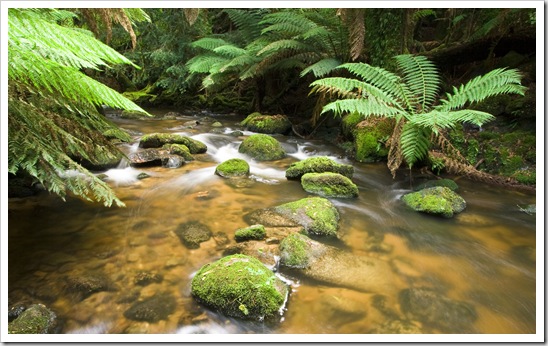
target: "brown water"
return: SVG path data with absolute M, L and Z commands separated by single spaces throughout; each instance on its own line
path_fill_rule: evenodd
M 208 143 L 208 153 L 196 156 L 196 160 L 178 168 L 161 167 L 141 169 L 123 167 L 106 172 L 117 194 L 126 204 L 127 208 L 106 208 L 71 198 L 64 202 L 45 193 L 30 198 L 9 200 L 9 251 L 8 274 L 9 302 L 42 302 L 55 311 L 61 321 L 63 333 L 244 333 L 309 334 L 328 333 L 361 334 L 378 332 L 381 325 L 395 319 L 405 319 L 398 298 L 399 291 L 413 287 L 429 287 L 437 289 L 447 298 L 472 304 L 478 316 L 469 331 L 450 330 L 451 333 L 536 333 L 536 237 L 535 216 L 520 211 L 518 206 L 536 203 L 534 195 L 459 179 L 459 193 L 467 202 L 466 210 L 452 219 L 442 219 L 409 211 L 398 199 L 411 188 L 402 173 L 394 181 L 384 164 L 362 164 L 342 159 L 340 150 L 322 141 L 306 141 L 293 137 L 277 137 L 292 155 L 283 160 L 259 164 L 250 160 L 252 176 L 245 186 L 236 186 L 212 173 L 219 162 L 237 156 L 237 145 L 244 138 L 229 136 L 229 131 L 238 129 L 236 117 L 210 115 L 223 123 L 222 134 L 212 134 L 207 123 L 188 130 L 180 126 L 186 120 L 116 120 L 121 126 L 135 132 L 136 140 L 141 134 L 156 132 L 182 132 Z M 387 262 L 386 284 L 374 292 L 362 292 L 350 288 L 316 282 L 282 268 L 278 272 L 291 283 L 292 289 L 285 311 L 277 323 L 255 323 L 226 318 L 195 303 L 190 295 L 189 286 L 192 275 L 202 266 L 221 257 L 226 246 L 234 245 L 234 230 L 247 226 L 243 217 L 245 213 L 306 197 L 299 183 L 285 180 L 285 169 L 291 162 L 315 155 L 329 155 L 343 163 L 350 163 L 356 168 L 353 180 L 361 191 L 357 199 L 333 199 L 341 215 L 338 241 L 330 243 L 356 256 L 374 257 Z M 124 317 L 124 312 L 135 302 L 158 294 L 171 294 L 176 299 L 176 308 L 166 319 L 153 323 L 133 321 Z M 189 249 L 182 245 L 174 232 L 178 225 L 190 221 L 199 221 L 209 226 L 216 236 L 195 249 Z M 67 290 L 67 278 L 97 274 L 109 278 L 111 290 L 94 293 L 84 299 Z M 136 285 L 135 278 L 142 271 L 160 274 L 164 280 L 145 286 Z M 437 326 L 414 321 L 414 325 L 423 333 L 444 333 Z M 150 178 L 137 181 L 136 177 L 139 172 L 149 173 Z M 123 147 L 126 152 L 136 150 L 136 145 Z

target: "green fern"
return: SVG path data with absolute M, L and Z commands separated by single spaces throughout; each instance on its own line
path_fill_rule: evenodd
M 479 76 L 453 90 L 453 94 L 446 94 L 447 99 L 439 99 L 440 80 L 439 73 L 434 65 L 423 56 L 401 55 L 395 57 L 401 76 L 378 67 L 360 63 L 349 63 L 339 66 L 357 77 L 353 79 L 338 77 L 324 78 L 311 83 L 311 93 L 317 93 L 334 95 L 340 99 L 327 104 L 321 114 L 330 112 L 337 116 L 356 112 L 365 118 L 373 116 L 395 118 L 397 124 L 391 137 L 388 161 L 389 168 L 394 176 L 403 159 L 410 168 L 419 161 L 426 158 L 433 140 L 442 134 L 442 131 L 463 123 L 469 123 L 481 126 L 494 118 L 490 113 L 462 108 L 466 105 L 485 100 L 486 98 L 502 94 L 524 94 L 525 88 L 520 84 L 521 76 L 517 70 L 507 69 L 496 69 L 483 76 Z
M 70 17 L 66 11 L 23 9 L 8 9 L 8 169 L 11 174 L 25 173 L 37 179 L 51 192 L 64 198 L 69 192 L 88 200 L 101 201 L 107 206 L 114 204 L 123 207 L 123 202 L 118 199 L 108 185 L 83 168 L 77 161 L 86 160 L 94 164 L 119 158 L 124 155 L 105 137 L 106 133 L 128 141 L 130 137 L 96 111 L 98 107 L 105 105 L 115 108 L 139 111 L 148 114 L 138 106 L 113 90 L 82 73 L 81 69 L 97 69 L 114 64 L 124 64 L 138 67 L 126 58 L 94 38 L 90 32 L 70 27 L 63 27 L 56 23 Z

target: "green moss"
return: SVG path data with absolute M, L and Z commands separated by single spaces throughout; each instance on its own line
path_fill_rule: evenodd
M 139 145 L 142 148 L 159 148 L 166 144 L 182 144 L 188 147 L 191 154 L 195 154 L 204 153 L 207 151 L 207 146 L 203 143 L 199 141 L 186 136 L 176 134 L 166 133 L 153 133 L 141 137 Z
M 268 135 L 264 134 L 253 134 L 244 140 L 239 147 L 239 152 L 245 154 L 246 154 L 259 161 L 264 161 L 277 160 L 282 158 L 286 156 L 286 152 L 278 141 L 274 138 Z
M 357 124 L 353 132 L 354 136 L 355 157 L 357 161 L 364 162 L 373 162 L 381 160 L 387 157 L 388 153 L 388 149 L 384 144 L 387 138 L 392 134 L 394 123 L 392 119 L 384 118 L 369 118 Z
M 464 199 L 447 187 L 439 187 L 426 188 L 417 192 L 409 193 L 403 196 L 402 199 L 408 206 L 417 211 L 432 214 L 440 215 L 448 218 L 453 216 L 455 213 L 459 213 L 465 209 L 466 203 Z
M 40 304 L 34 304 L 24 311 L 15 320 L 8 324 L 8 334 L 40 334 L 51 333 L 56 323 L 56 315 L 44 306 Z
M 281 255 L 280 256 L 280 263 L 285 266 L 290 267 L 300 268 L 304 268 L 308 266 L 310 259 L 309 254 L 312 246 L 306 241 L 310 239 L 306 236 L 298 233 L 293 233 L 282 240 L 279 247 Z
M 352 166 L 343 164 L 339 164 L 327 157 L 320 156 L 318 157 L 313 157 L 297 162 L 291 164 L 286 171 L 286 179 L 301 179 L 302 176 L 307 173 L 318 173 L 329 172 L 338 173 L 347 177 L 351 178 L 354 170 Z
M 449 179 L 439 179 L 437 180 L 431 180 L 423 183 L 418 186 L 415 190 L 421 190 L 427 188 L 438 186 L 443 186 L 448 188 L 452 190 L 453 191 L 457 191 L 459 187 L 458 186 L 453 180 Z
M 338 222 L 340 217 L 338 212 L 334 205 L 327 199 L 319 197 L 311 197 L 288 203 L 273 208 L 274 211 L 290 219 L 300 225 L 304 227 L 306 231 L 313 234 L 329 236 L 336 236 L 338 227 Z
M 185 161 L 192 161 L 195 159 L 194 158 L 191 153 L 189 148 L 186 145 L 182 144 L 167 144 L 162 147 L 170 152 L 168 153 L 170 154 L 177 155 L 183 157 Z
M 262 116 L 262 114 L 258 112 L 255 112 L 250 114 L 239 124 L 242 126 L 247 126 L 255 117 Z
M 288 291 L 287 286 L 270 270 L 256 258 L 238 254 L 225 257 L 215 262 L 203 266 L 195 275 L 191 283 L 191 293 L 199 302 L 221 312 L 226 315 L 246 319 L 260 320 L 277 314 L 284 302 Z
M 237 158 L 233 158 L 225 161 L 216 167 L 215 174 L 219 175 L 222 177 L 245 176 L 249 174 L 250 170 L 249 164 L 245 160 Z
M 266 235 L 266 231 L 263 225 L 252 225 L 252 226 L 240 229 L 238 229 L 235 233 L 235 240 L 239 242 L 241 241 L 254 240 L 261 240 L 265 239 Z
M 353 134 L 352 132 L 358 123 L 359 123 L 364 120 L 364 117 L 360 113 L 354 112 L 347 115 L 342 119 L 341 126 L 342 131 L 343 135 L 347 138 L 353 138 Z
M 535 185 L 536 183 L 536 171 L 533 169 L 524 169 L 516 172 L 511 176 L 518 181 L 520 183 L 528 185 Z
M 260 133 L 271 134 L 277 133 L 282 134 L 286 134 L 290 130 L 292 125 L 288 118 L 284 115 L 264 115 L 253 113 L 245 119 L 241 124 L 245 124 L 246 128 L 251 131 Z
M 348 178 L 338 173 L 326 172 L 324 173 L 307 173 L 302 176 L 301 181 L 302 186 L 305 191 L 325 197 L 341 197 L 343 198 L 358 197 L 358 187 Z

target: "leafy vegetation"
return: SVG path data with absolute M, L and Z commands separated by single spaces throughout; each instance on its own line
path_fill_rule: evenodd
M 338 116 L 349 113 L 360 113 L 364 118 L 373 117 L 395 118 L 396 122 L 392 135 L 389 141 L 388 166 L 393 176 L 404 160 L 410 168 L 419 161 L 426 158 L 433 144 L 439 144 L 438 148 L 450 154 L 452 148 L 442 131 L 453 128 L 458 124 L 469 123 L 480 127 L 494 118 L 491 114 L 477 110 L 462 108 L 472 103 L 480 102 L 489 97 L 501 94 L 523 94 L 525 89 L 520 83 L 521 76 L 516 69 L 496 69 L 483 76 L 477 77 L 446 94 L 446 99 L 439 99 L 441 79 L 435 65 L 423 56 L 400 55 L 395 58 L 401 75 L 363 63 L 347 63 L 338 67 L 352 73 L 356 78 L 333 77 L 321 79 L 312 83 L 313 92 L 330 94 L 341 98 L 330 103 L 323 108 L 323 113 L 330 112 Z
M 48 190 L 63 197 L 69 191 L 87 200 L 101 201 L 109 207 L 112 203 L 123 205 L 115 196 L 109 186 L 85 169 L 78 161 L 83 159 L 95 164 L 110 159 L 120 151 L 101 133 L 106 133 L 126 141 L 129 136 L 118 129 L 98 112 L 98 108 L 104 105 L 116 108 L 147 112 L 115 91 L 84 74 L 81 69 L 95 70 L 111 64 L 125 64 L 137 68 L 131 61 L 96 39 L 87 31 L 57 24 L 75 19 L 75 14 L 69 11 L 45 9 L 9 9 L 8 64 L 8 136 L 8 169 L 11 174 L 25 173 L 35 178 Z

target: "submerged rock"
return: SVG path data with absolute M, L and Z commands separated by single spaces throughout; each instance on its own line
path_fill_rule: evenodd
M 128 309 L 124 312 L 124 316 L 128 319 L 138 321 L 142 321 L 152 323 L 167 319 L 167 317 L 175 311 L 176 305 L 176 299 L 170 294 L 166 293 L 162 293 L 135 303 Z
M 54 333 L 57 325 L 57 315 L 42 304 L 33 304 L 25 310 L 14 320 L 8 324 L 8 334 L 43 334 Z
M 196 221 L 191 221 L 180 225 L 175 232 L 178 237 L 183 245 L 190 249 L 196 249 L 200 247 L 200 243 L 209 240 L 213 234 L 207 226 Z
M 340 217 L 338 211 L 330 201 L 324 198 L 318 197 L 311 197 L 288 203 L 272 208 L 273 211 L 304 227 L 307 232 L 317 235 L 333 236 L 337 236 L 338 224 Z
M 402 312 L 415 319 L 438 328 L 446 333 L 469 333 L 473 332 L 472 327 L 473 322 L 477 319 L 477 314 L 475 309 L 471 304 L 461 301 L 452 300 L 429 288 L 411 288 L 400 291 L 399 299 Z
M 237 158 L 233 158 L 225 161 L 220 164 L 216 167 L 215 174 L 216 174 L 222 177 L 236 177 L 247 176 L 250 171 L 250 166 L 245 160 Z
M 438 186 L 424 189 L 417 192 L 410 193 L 403 195 L 401 199 L 410 207 L 416 211 L 443 216 L 449 218 L 453 216 L 454 214 L 462 212 L 466 207 L 466 201 L 460 196 L 447 187 Z
M 354 169 L 351 165 L 341 164 L 336 163 L 335 161 L 327 157 L 320 156 L 318 157 L 313 157 L 297 162 L 291 164 L 287 169 L 285 174 L 287 179 L 299 180 L 305 173 L 322 173 L 327 172 L 338 173 L 348 178 L 352 177 Z
M 140 138 L 139 147 L 144 148 L 159 148 L 167 144 L 181 144 L 187 146 L 191 154 L 196 154 L 205 153 L 207 150 L 207 146 L 203 143 L 199 141 L 183 135 L 168 133 L 154 133 L 146 135 Z
M 66 287 L 68 291 L 74 293 L 79 296 L 80 299 L 84 299 L 95 293 L 103 291 L 113 291 L 116 289 L 113 283 L 105 276 L 101 274 L 87 274 L 85 275 L 79 275 L 71 276 L 66 278 Z
M 251 114 L 243 121 L 241 123 L 242 126 L 246 126 L 246 129 L 250 131 L 255 132 L 267 134 L 287 134 L 291 129 L 292 125 L 287 116 L 283 115 L 264 115 L 256 112 Z
M 246 319 L 259 320 L 277 315 L 283 305 L 288 294 L 288 286 L 277 277 L 274 273 L 258 260 L 248 256 L 238 254 L 225 257 L 215 262 L 207 264 L 198 271 L 192 280 L 191 287 L 191 293 L 197 301 L 226 315 Z
M 303 276 L 338 287 L 344 287 L 368 293 L 385 293 L 395 287 L 394 276 L 388 263 L 377 258 L 361 256 L 346 252 L 334 247 L 320 243 L 301 234 L 292 234 L 283 240 L 280 245 L 280 265 L 292 268 L 297 271 Z
M 350 198 L 358 196 L 358 187 L 348 178 L 338 173 L 327 172 L 323 173 L 307 173 L 302 176 L 301 181 L 302 186 L 305 191 L 319 195 L 323 197 L 329 197 Z
M 265 239 L 266 235 L 266 231 L 263 225 L 253 225 L 248 227 L 236 230 L 235 235 L 235 240 L 239 242 L 241 241 L 254 240 L 261 240 Z
M 240 145 L 238 150 L 239 152 L 250 156 L 256 160 L 261 161 L 266 161 L 277 160 L 282 158 L 286 156 L 286 152 L 278 141 L 274 138 L 268 135 L 264 134 L 255 134 L 246 138 Z

